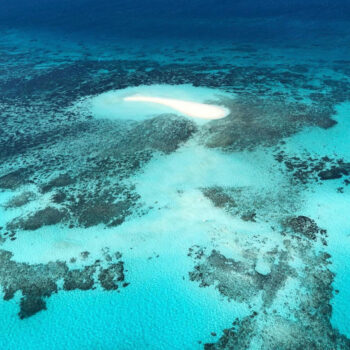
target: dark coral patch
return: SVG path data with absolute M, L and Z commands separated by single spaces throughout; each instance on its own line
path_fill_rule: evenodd
M 118 283 L 124 281 L 123 264 L 122 262 L 118 262 L 117 264 L 112 265 L 107 268 L 101 270 L 98 276 L 98 280 L 99 280 L 102 287 L 106 290 L 114 290 L 118 289 Z M 125 287 L 125 283 L 123 283 L 123 287 Z
M 238 207 L 234 199 L 221 187 L 215 186 L 217 187 L 210 187 L 202 189 L 203 194 L 212 201 L 215 206 L 219 208 L 223 208 L 230 209 L 234 207 Z
M 78 269 L 70 269 L 66 262 L 58 261 L 53 261 L 46 264 L 30 264 L 14 261 L 12 253 L 4 250 L 0 250 L 0 284 L 4 292 L 3 300 L 9 300 L 13 298 L 16 292 L 20 291 L 22 295 L 19 306 L 20 306 L 19 316 L 21 319 L 30 317 L 42 310 L 47 310 L 45 299 L 58 292 L 62 289 L 68 291 L 78 289 L 83 291 L 94 289 L 99 284 L 105 290 L 115 290 L 121 285 L 125 278 L 124 271 L 124 263 L 118 259 L 122 256 L 118 253 L 113 255 L 111 259 L 106 258 L 106 253 L 103 253 L 104 260 L 98 259 L 90 265 L 86 265 Z M 63 287 L 60 286 L 60 280 L 63 280 Z M 98 278 L 95 277 L 95 272 L 98 272 Z
M 166 114 L 140 123 L 128 133 L 124 147 L 131 149 L 137 149 L 141 150 L 149 148 L 163 152 L 168 154 L 176 150 L 181 144 L 189 139 L 197 130 L 195 123 L 187 118 Z
M 322 171 L 318 174 L 321 180 L 328 180 L 341 178 L 345 175 L 349 175 L 350 171 L 350 163 L 342 163 L 337 166 L 333 166 L 332 168 Z
M 64 173 L 66 174 L 62 174 L 57 177 L 53 179 L 47 184 L 42 187 L 42 190 L 44 193 L 49 191 L 56 187 L 65 187 L 74 183 L 74 178 L 73 180 L 69 174 Z
M 330 302 L 332 295 L 332 284 L 334 275 L 327 267 L 329 263 L 329 255 L 325 253 L 315 254 L 310 246 L 302 244 L 292 245 L 285 240 L 285 248 L 280 251 L 276 249 L 267 253 L 266 258 L 276 258 L 277 263 L 267 275 L 262 275 L 255 271 L 254 267 L 258 251 L 250 247 L 245 253 L 243 262 L 228 258 L 216 251 L 206 254 L 204 249 L 197 247 L 190 248 L 189 256 L 195 259 L 196 264 L 190 274 L 190 280 L 199 282 L 201 287 L 214 286 L 225 297 L 241 302 L 245 302 L 252 308 L 251 302 L 262 292 L 262 306 L 259 302 L 248 316 L 234 320 L 233 326 L 224 330 L 223 334 L 217 342 L 205 344 L 205 349 L 214 350 L 247 349 L 258 341 L 261 349 L 299 349 L 303 348 L 312 349 L 350 349 L 350 340 L 340 334 L 338 330 L 332 327 L 330 320 L 332 313 Z M 295 280 L 300 280 L 302 291 L 297 290 L 298 296 L 291 295 L 286 282 Z M 297 270 L 288 265 L 296 256 L 302 259 L 306 265 Z M 288 296 L 279 307 L 274 306 L 274 302 L 278 302 L 278 293 L 283 292 L 286 287 Z M 278 327 L 264 327 L 268 324 L 278 325 Z M 260 331 L 263 324 L 264 332 Z
M 124 221 L 126 216 L 130 215 L 130 208 L 132 205 L 132 203 L 128 201 L 120 201 L 116 203 L 107 203 L 101 202 L 87 203 L 84 207 L 78 219 L 79 224 L 85 227 L 93 226 L 101 223 L 105 224 L 109 224 L 113 226 L 120 224 Z
M 36 197 L 34 193 L 29 191 L 26 191 L 12 198 L 5 204 L 5 208 L 16 208 L 21 207 L 27 204 Z
M 346 162 L 342 159 L 325 156 L 317 158 L 313 157 L 308 154 L 304 154 L 303 156 L 299 156 L 287 155 L 283 150 L 274 155 L 276 161 L 285 165 L 287 171 L 291 173 L 295 181 L 305 184 L 312 181 L 315 182 L 327 180 L 337 179 L 350 175 L 350 163 Z
M 285 221 L 285 226 L 290 228 L 296 233 L 302 234 L 304 236 L 312 240 L 316 240 L 318 234 L 320 233 L 325 234 L 326 232 L 320 228 L 318 226 L 315 221 L 305 216 L 298 216 L 289 219 Z
M 328 106 L 318 109 L 306 105 L 301 103 L 294 103 L 288 102 L 282 99 L 261 99 L 254 96 L 241 96 L 235 100 L 229 101 L 230 100 L 223 101 L 231 112 L 229 116 L 223 119 L 210 122 L 202 128 L 202 142 L 212 148 L 223 148 L 227 150 L 241 151 L 247 149 L 253 149 L 259 146 L 271 146 L 276 144 L 282 139 L 292 135 L 299 131 L 305 126 L 318 126 L 324 128 L 328 128 L 333 123 L 330 117 L 334 111 Z
M 260 291 L 263 291 L 263 299 L 266 305 L 270 305 L 279 289 L 283 286 L 288 276 L 295 276 L 295 271 L 289 267 L 285 260 L 286 256 L 282 252 L 279 256 L 279 261 L 278 265 L 272 264 L 272 270 L 263 275 L 255 269 L 257 256 L 252 256 L 251 260 L 246 262 L 236 261 L 233 259 L 229 259 L 215 250 L 202 261 L 203 251 L 200 249 L 190 253 L 190 256 L 194 256 L 201 261 L 195 266 L 193 271 L 189 274 L 190 280 L 200 282 L 201 287 L 215 285 L 219 292 L 229 298 L 237 301 L 249 303 Z
M 11 229 L 36 230 L 44 226 L 54 225 L 59 223 L 67 216 L 67 212 L 64 210 L 55 208 L 49 206 L 30 215 L 28 217 L 16 219 L 8 224 L 7 227 Z
M 4 175 L 0 177 L 0 188 L 13 190 L 28 182 L 28 176 L 30 172 L 25 168 L 21 168 L 19 169 L 11 172 Z

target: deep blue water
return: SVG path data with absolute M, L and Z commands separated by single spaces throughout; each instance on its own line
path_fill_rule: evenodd
M 71 33 L 82 32 L 100 36 L 132 38 L 136 37 L 147 38 L 157 38 L 172 37 L 186 40 L 188 38 L 240 40 L 270 40 L 303 39 L 310 38 L 314 40 L 319 39 L 323 36 L 349 34 L 348 26 L 340 21 L 348 21 L 350 17 L 350 3 L 345 0 L 307 0 L 288 0 L 283 1 L 273 0 L 249 0 L 223 1 L 205 0 L 148 1 L 134 0 L 114 1 L 108 0 L 96 1 L 92 0 L 62 1 L 36 0 L 32 1 L 22 0 L 15 0 L 10 2 L 3 1 L 0 8 L 0 20 L 2 24 L 15 27 L 56 29 Z

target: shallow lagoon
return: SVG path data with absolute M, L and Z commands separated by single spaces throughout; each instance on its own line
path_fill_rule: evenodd
M 0 283 L 2 287 L 1 327 L 7 331 L 0 341 L 0 347 L 10 349 L 57 349 L 68 348 L 119 349 L 200 349 L 207 343 L 217 343 L 216 348 L 244 348 L 239 339 L 249 342 L 249 349 L 287 348 L 318 343 L 324 348 L 337 345 L 341 349 L 349 349 L 348 284 L 349 229 L 345 212 L 349 205 L 348 174 L 348 132 L 347 127 L 349 78 L 346 64 L 325 43 L 314 49 L 304 46 L 270 48 L 260 43 L 245 45 L 219 42 L 215 48 L 199 42 L 187 45 L 167 42 L 168 48 L 160 50 L 156 42 L 144 47 L 121 41 L 119 46 L 93 41 L 87 45 L 60 39 L 31 41 L 33 34 L 13 30 L 3 34 L 1 50 L 6 55 L 1 67 L 12 67 L 2 73 L 0 199 L 1 252 L 13 252 L 12 266 L 6 255 L 1 255 Z M 219 121 L 194 120 L 165 106 L 151 104 L 105 106 L 103 97 L 113 94 L 139 93 L 220 105 L 230 109 L 230 115 Z M 323 178 L 319 174 L 333 169 L 338 176 Z M 18 206 L 18 197 L 29 192 L 28 201 Z M 124 278 L 115 268 L 121 261 Z M 26 313 L 22 320 L 17 314 L 22 308 Z M 23 296 L 29 300 L 25 309 L 21 301 Z

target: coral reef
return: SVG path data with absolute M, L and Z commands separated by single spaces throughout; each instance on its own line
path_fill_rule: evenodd
M 3 300 L 9 300 L 13 298 L 17 292 L 21 292 L 21 296 L 19 304 L 20 310 L 18 314 L 21 319 L 30 317 L 43 310 L 46 310 L 46 304 L 45 300 L 55 293 L 57 293 L 61 290 L 69 291 L 78 289 L 83 291 L 94 289 L 98 286 L 105 290 L 116 290 L 120 288 L 125 279 L 124 270 L 124 263 L 120 260 L 121 254 L 119 253 L 110 255 L 107 249 L 104 253 L 104 260 L 96 260 L 92 264 L 77 268 L 75 268 L 63 261 L 53 261 L 46 264 L 34 264 L 22 263 L 14 261 L 12 252 L 4 250 L 0 250 L 0 284 L 4 292 Z M 76 262 L 76 257 L 71 261 Z M 94 274 L 98 272 L 98 277 Z M 63 285 L 59 282 L 63 280 Z

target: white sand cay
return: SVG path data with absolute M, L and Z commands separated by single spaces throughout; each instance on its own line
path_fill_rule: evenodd
M 206 120 L 220 119 L 225 117 L 229 114 L 229 110 L 225 108 L 220 106 L 177 99 L 167 98 L 155 97 L 140 95 L 134 95 L 132 96 L 124 97 L 124 101 L 145 102 L 149 102 L 164 105 L 173 109 L 179 112 L 184 115 L 195 118 L 208 119 Z
M 176 85 L 160 84 L 154 85 L 143 85 L 117 90 L 108 91 L 77 102 L 72 108 L 80 111 L 84 110 L 89 115 L 91 115 L 98 119 L 123 120 L 129 120 L 140 121 L 152 118 L 167 113 L 173 113 L 193 119 L 196 123 L 205 123 L 211 120 L 223 118 L 229 115 L 230 110 L 221 104 L 222 99 L 234 100 L 236 95 L 216 89 L 201 87 L 195 87 L 189 84 Z

